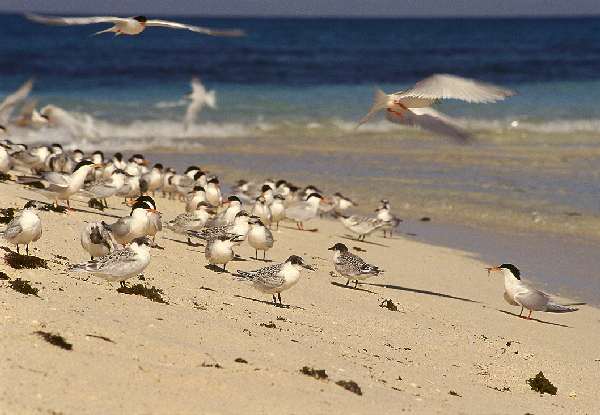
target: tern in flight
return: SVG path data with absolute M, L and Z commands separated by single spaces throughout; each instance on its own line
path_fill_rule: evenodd
M 70 17 L 48 16 L 33 14 L 26 14 L 27 19 L 40 23 L 54 25 L 82 25 L 108 23 L 114 25 L 107 29 L 94 33 L 96 35 L 104 33 L 114 33 L 115 36 L 122 35 L 137 35 L 144 31 L 147 27 L 163 27 L 173 29 L 181 29 L 208 35 L 213 36 L 220 36 L 235 37 L 244 35 L 243 31 L 236 29 L 231 29 L 217 30 L 204 27 L 184 24 L 170 21 L 154 19 L 149 19 L 145 16 L 125 17 L 127 18 L 104 16 L 80 17 Z
M 366 122 L 379 111 L 386 109 L 386 118 L 391 122 L 408 126 L 416 126 L 440 135 L 446 136 L 463 143 L 468 142 L 471 137 L 469 133 L 460 128 L 454 120 L 430 107 L 441 99 L 453 99 L 465 101 L 469 103 L 491 103 L 499 101 L 516 94 L 513 91 L 478 81 L 447 74 L 435 74 L 416 83 L 413 87 L 396 93 L 388 94 L 379 89 L 376 90 L 373 104 L 368 114 L 359 121 L 359 126 Z

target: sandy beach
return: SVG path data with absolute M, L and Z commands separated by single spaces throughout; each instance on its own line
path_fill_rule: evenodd
M 119 199 L 109 200 L 112 208 L 100 213 L 77 201 L 71 213 L 42 212 L 43 234 L 32 254 L 48 261 L 48 269 L 15 270 L 2 260 L 0 268 L 10 279 L 0 281 L 2 339 L 0 413 L 13 414 L 201 413 L 206 414 L 271 413 L 294 414 L 424 413 L 465 414 L 545 413 L 594 414 L 600 411 L 597 395 L 600 360 L 599 309 L 583 305 L 578 312 L 563 314 L 535 313 L 531 322 L 517 317 L 519 309 L 504 302 L 501 275 L 488 276 L 483 264 L 471 253 L 423 244 L 402 233 L 389 240 L 376 235 L 363 243 L 346 239 L 343 226 L 332 220 L 316 220 L 306 228 L 318 228 L 318 232 L 300 232 L 290 227 L 281 227 L 269 257 L 278 262 L 296 253 L 319 270 L 305 273 L 297 285 L 282 295 L 287 308 L 273 307 L 269 298 L 229 275 L 207 270 L 202 246 L 189 247 L 181 237 L 165 230 L 155 240 L 163 249 L 152 248 L 152 260 L 141 281 L 135 278 L 127 283 L 158 287 L 167 304 L 117 292 L 118 286 L 90 276 L 67 271 L 67 264 L 89 259 L 79 242 L 79 232 L 85 221 L 100 220 L 113 221 L 129 212 Z M 370 279 L 354 289 L 343 286 L 347 280 L 332 276 L 333 266 L 328 248 L 336 242 L 346 243 L 355 253 L 386 270 L 384 276 Z M 0 184 L 1 208 L 21 207 L 28 198 L 42 199 L 35 193 L 11 183 Z M 253 270 L 265 264 L 249 258 L 255 251 L 245 243 L 236 250 L 242 259 L 228 265 L 229 269 Z M 555 396 L 534 392 L 525 381 L 541 371 L 559 390 Z M 183 204 L 157 197 L 158 208 L 166 221 L 181 211 Z M 37 331 L 61 335 L 72 347 L 68 350 L 44 341 Z M 37 295 L 24 295 L 9 286 L 18 277 L 39 290 Z M 304 368 L 326 371 L 324 380 L 300 372 Z M 355 382 L 359 389 L 340 387 L 339 381 Z M 380 305 L 389 299 L 398 309 L 394 311 Z

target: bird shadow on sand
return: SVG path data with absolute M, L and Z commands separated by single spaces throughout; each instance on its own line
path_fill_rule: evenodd
M 563 324 L 546 321 L 535 318 L 532 318 L 529 320 L 538 322 L 544 324 L 562 327 L 565 328 L 573 328 L 573 327 L 566 325 Z M 501 312 L 501 313 L 527 320 L 526 316 L 520 316 L 515 313 L 513 313 L 509 311 L 497 309 L 497 311 Z
M 342 284 L 334 281 L 332 281 L 331 284 L 340 288 L 348 289 L 356 291 L 361 291 L 373 294 L 379 294 L 377 293 L 364 288 L 360 288 L 361 283 L 358 284 L 358 288 L 357 286 L 356 288 L 352 285 L 355 284 L 351 281 L 349 285 Z
M 270 263 L 274 262 L 273 260 L 269 259 L 263 259 L 250 256 L 250 258 L 251 260 L 266 263 Z
M 191 247 L 197 247 L 204 246 L 204 244 L 200 243 L 194 243 L 190 244 L 186 241 L 184 240 L 176 239 L 165 237 L 163 237 L 163 239 L 171 241 L 177 243 L 185 245 Z
M 317 228 L 307 229 L 299 229 L 296 227 L 288 226 L 284 225 L 280 225 L 281 228 L 289 229 L 298 231 L 307 232 L 318 232 L 318 230 Z
M 232 260 L 232 261 L 237 262 L 246 262 L 249 260 L 238 255 L 236 255 Z
M 389 248 L 389 245 L 381 244 L 381 243 L 363 240 L 359 240 L 356 238 L 351 237 L 353 236 L 348 235 L 344 235 L 342 236 L 338 236 L 339 238 L 348 240 L 359 243 L 363 243 L 383 247 Z
M 265 304 L 279 308 L 297 309 L 301 310 L 305 310 L 304 308 L 287 304 L 282 305 L 274 303 L 271 301 L 262 300 L 254 298 L 242 296 L 240 295 L 234 295 L 234 297 L 243 299 L 251 301 Z
M 218 266 L 213 264 L 208 264 L 210 265 L 206 265 L 205 268 L 214 272 L 220 273 L 223 274 L 231 274 L 230 272 Z
M 96 214 L 105 217 L 117 218 L 121 218 L 121 216 L 107 213 L 99 210 L 91 210 L 73 207 L 67 208 L 60 205 L 58 209 L 53 207 L 52 203 L 42 202 L 48 207 L 48 211 L 59 213 L 67 213 L 70 211 L 74 212 Z M 38 201 L 37 199 L 33 199 L 24 197 L 20 197 L 20 199 L 28 201 Z M 63 208 L 65 209 L 63 212 Z
M 467 302 L 474 303 L 481 303 L 471 299 L 460 297 L 453 296 L 449 294 L 435 292 L 433 291 L 404 287 L 396 285 L 386 284 L 380 284 L 366 283 L 363 285 L 368 285 L 386 288 L 399 290 L 409 292 L 434 296 L 451 299 Z

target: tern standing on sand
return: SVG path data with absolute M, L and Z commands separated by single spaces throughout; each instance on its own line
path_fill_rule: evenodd
M 509 304 L 522 307 L 519 316 L 521 316 L 524 308 L 530 311 L 527 318 L 531 320 L 531 315 L 533 311 L 541 311 L 557 313 L 561 313 L 577 311 L 577 308 L 565 306 L 555 303 L 548 294 L 534 288 L 527 283 L 521 280 L 521 275 L 520 271 L 515 265 L 506 263 L 495 267 L 487 268 L 489 274 L 492 272 L 501 272 L 504 277 L 504 283 L 505 289 L 504 298 Z
M 83 25 L 109 23 L 114 25 L 107 29 L 94 33 L 96 35 L 104 33 L 114 33 L 115 36 L 122 35 L 137 35 L 141 33 L 148 27 L 161 27 L 173 29 L 182 29 L 212 36 L 223 36 L 232 37 L 243 36 L 244 32 L 236 29 L 216 30 L 204 27 L 184 24 L 165 20 L 149 19 L 145 16 L 125 17 L 127 18 L 104 16 L 80 17 L 70 17 L 48 16 L 33 14 L 27 14 L 26 17 L 35 22 L 52 25 Z
M 314 271 L 314 268 L 304 263 L 303 259 L 296 255 L 292 255 L 283 263 L 259 269 L 254 271 L 246 272 L 238 270 L 237 275 L 239 279 L 252 281 L 253 287 L 264 293 L 271 294 L 273 298 L 273 302 L 276 306 L 279 299 L 279 304 L 282 305 L 281 293 L 295 285 L 299 281 L 301 269 L 303 268 Z
M 19 244 L 26 244 L 26 254 L 29 255 L 28 245 L 39 240 L 42 235 L 42 229 L 41 220 L 38 214 L 38 206 L 36 201 L 28 201 L 25 205 L 23 210 L 10 221 L 4 231 L 0 232 L 0 235 L 7 241 L 16 245 L 17 253 L 19 253 Z
M 125 285 L 124 281 L 141 273 L 148 265 L 150 261 L 150 253 L 149 240 L 146 238 L 137 238 L 127 247 L 116 250 L 105 256 L 79 264 L 71 265 L 69 269 L 75 271 L 83 271 L 112 282 L 118 281 L 123 288 Z
M 375 266 L 367 263 L 361 258 L 349 252 L 347 246 L 342 243 L 337 243 L 327 250 L 334 251 L 333 259 L 336 271 L 348 280 L 346 284 L 347 286 L 352 279 L 355 283 L 354 287 L 356 288 L 359 280 L 363 280 L 373 276 L 377 276 L 384 271 Z
M 416 126 L 440 135 L 449 137 L 459 142 L 467 142 L 471 139 L 470 134 L 463 130 L 449 117 L 430 107 L 438 101 L 444 99 L 453 99 L 465 101 L 471 103 L 492 103 L 502 100 L 515 94 L 513 91 L 474 80 L 447 74 L 435 74 L 418 82 L 411 88 L 391 94 L 386 94 L 381 89 L 376 90 L 373 104 L 367 115 L 359 121 L 359 126 L 367 121 L 378 112 L 385 109 L 387 119 L 392 122 L 410 126 Z

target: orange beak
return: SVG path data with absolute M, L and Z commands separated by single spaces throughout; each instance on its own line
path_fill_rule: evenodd
M 148 212 L 159 214 L 161 212 L 156 209 L 147 209 Z
M 492 272 L 500 271 L 500 268 L 496 267 L 487 267 L 489 268 L 485 268 L 488 272 L 488 278 Z
M 95 163 L 94 166 L 94 168 L 103 168 L 104 166 L 104 164 L 100 163 Z

